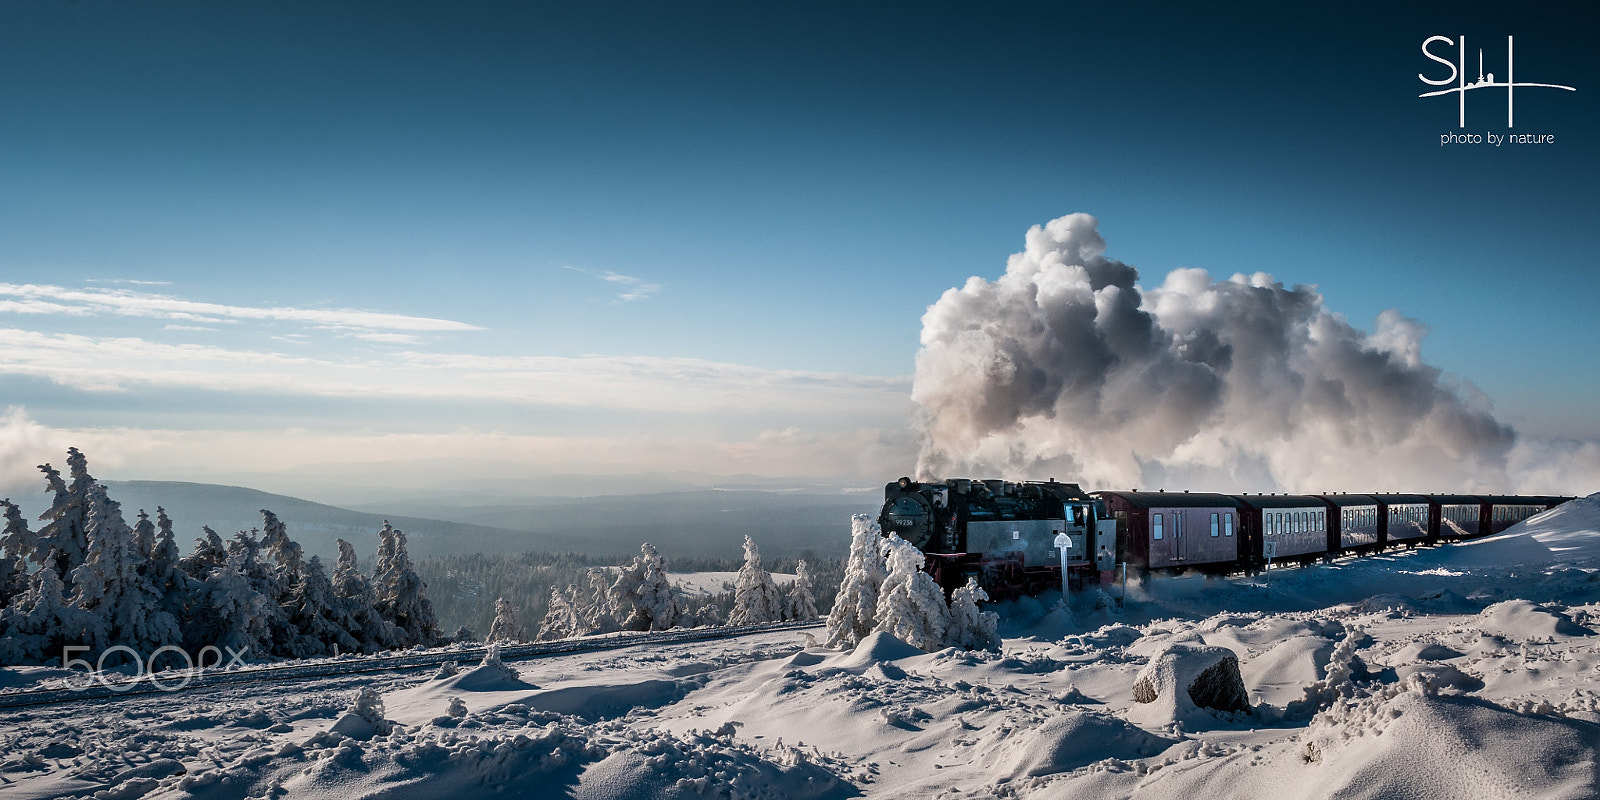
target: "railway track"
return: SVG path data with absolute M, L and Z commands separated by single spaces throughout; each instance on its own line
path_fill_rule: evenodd
M 293 681 L 366 673 L 402 672 L 434 668 L 449 662 L 468 662 L 482 659 L 489 647 L 475 647 L 378 656 L 320 660 L 308 663 L 248 665 L 233 669 L 177 670 L 113 681 L 96 680 L 86 687 L 37 689 L 0 693 L 0 709 L 16 708 L 179 692 L 241 684 Z M 664 645 L 725 639 L 784 630 L 799 630 L 826 625 L 824 620 L 772 623 L 639 633 L 627 633 L 504 646 L 499 649 L 502 661 L 514 661 L 558 655 L 619 649 L 645 644 Z M 182 687 L 169 688 L 182 681 Z

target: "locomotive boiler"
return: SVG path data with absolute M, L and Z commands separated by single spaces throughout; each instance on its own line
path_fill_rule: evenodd
M 1074 587 L 1114 569 L 1116 562 L 1116 524 L 1106 516 L 1104 503 L 1072 483 L 958 479 L 921 483 L 904 476 L 885 487 L 885 501 L 879 521 L 885 535 L 894 533 L 922 550 L 927 558 L 926 571 L 948 592 L 966 583 L 969 578 L 975 578 L 995 599 L 1062 586 L 1063 578 Z

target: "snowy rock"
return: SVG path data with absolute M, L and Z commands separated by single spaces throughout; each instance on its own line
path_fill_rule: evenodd
M 1180 642 L 1170 645 L 1140 670 L 1133 684 L 1133 699 L 1140 704 L 1129 713 L 1139 721 L 1160 724 L 1206 718 L 1208 711 L 1237 712 L 1250 710 L 1249 701 L 1235 654 L 1226 648 Z

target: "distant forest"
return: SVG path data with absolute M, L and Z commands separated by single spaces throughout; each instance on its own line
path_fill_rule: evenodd
M 427 584 L 427 592 L 442 629 L 449 633 L 463 626 L 481 638 L 488 630 L 495 616 L 495 600 L 502 597 L 511 602 L 523 624 L 535 628 L 548 612 L 552 587 L 589 586 L 588 571 L 625 565 L 633 555 L 599 556 L 574 553 L 528 553 L 514 554 L 461 554 L 429 557 L 417 560 L 416 568 Z M 812 573 L 818 610 L 824 615 L 830 610 L 844 571 L 844 559 L 805 552 L 798 558 L 765 559 L 763 565 L 769 572 L 794 574 L 799 560 L 806 561 Z M 743 564 L 743 557 L 719 559 L 677 557 L 664 552 L 670 572 L 737 572 Z M 705 619 L 705 606 L 716 606 L 715 619 L 726 620 L 734 605 L 734 592 L 731 582 L 722 592 L 708 596 L 687 595 L 679 598 L 689 614 Z

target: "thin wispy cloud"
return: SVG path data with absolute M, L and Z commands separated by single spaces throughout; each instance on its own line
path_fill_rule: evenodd
M 909 377 L 882 377 L 766 369 L 697 359 L 632 356 L 493 356 L 405 351 L 380 357 L 285 354 L 210 345 L 161 343 L 134 337 L 98 337 L 0 328 L 0 374 L 40 378 L 82 391 L 115 392 L 154 388 L 185 388 L 235 393 L 331 397 L 512 402 L 555 406 L 695 413 L 722 409 L 802 413 L 844 413 L 898 408 L 908 401 Z
M 578 267 L 566 266 L 567 269 L 589 275 L 619 286 L 621 289 L 615 298 L 623 302 L 628 302 L 650 298 L 660 292 L 663 287 L 661 284 L 649 283 L 638 277 L 618 273 L 611 271 L 599 271 Z
M 333 329 L 371 331 L 401 331 L 428 333 L 482 330 L 479 326 L 451 320 L 351 309 L 321 309 L 290 307 L 256 307 L 193 301 L 165 294 L 127 289 L 90 288 L 76 289 L 51 285 L 0 283 L 0 312 L 86 316 L 118 316 L 166 319 L 181 322 L 212 325 L 250 321 L 288 321 Z
M 150 286 L 161 286 L 172 285 L 172 281 L 159 281 L 132 279 L 91 279 L 85 279 L 85 283 L 96 284 L 129 285 Z

